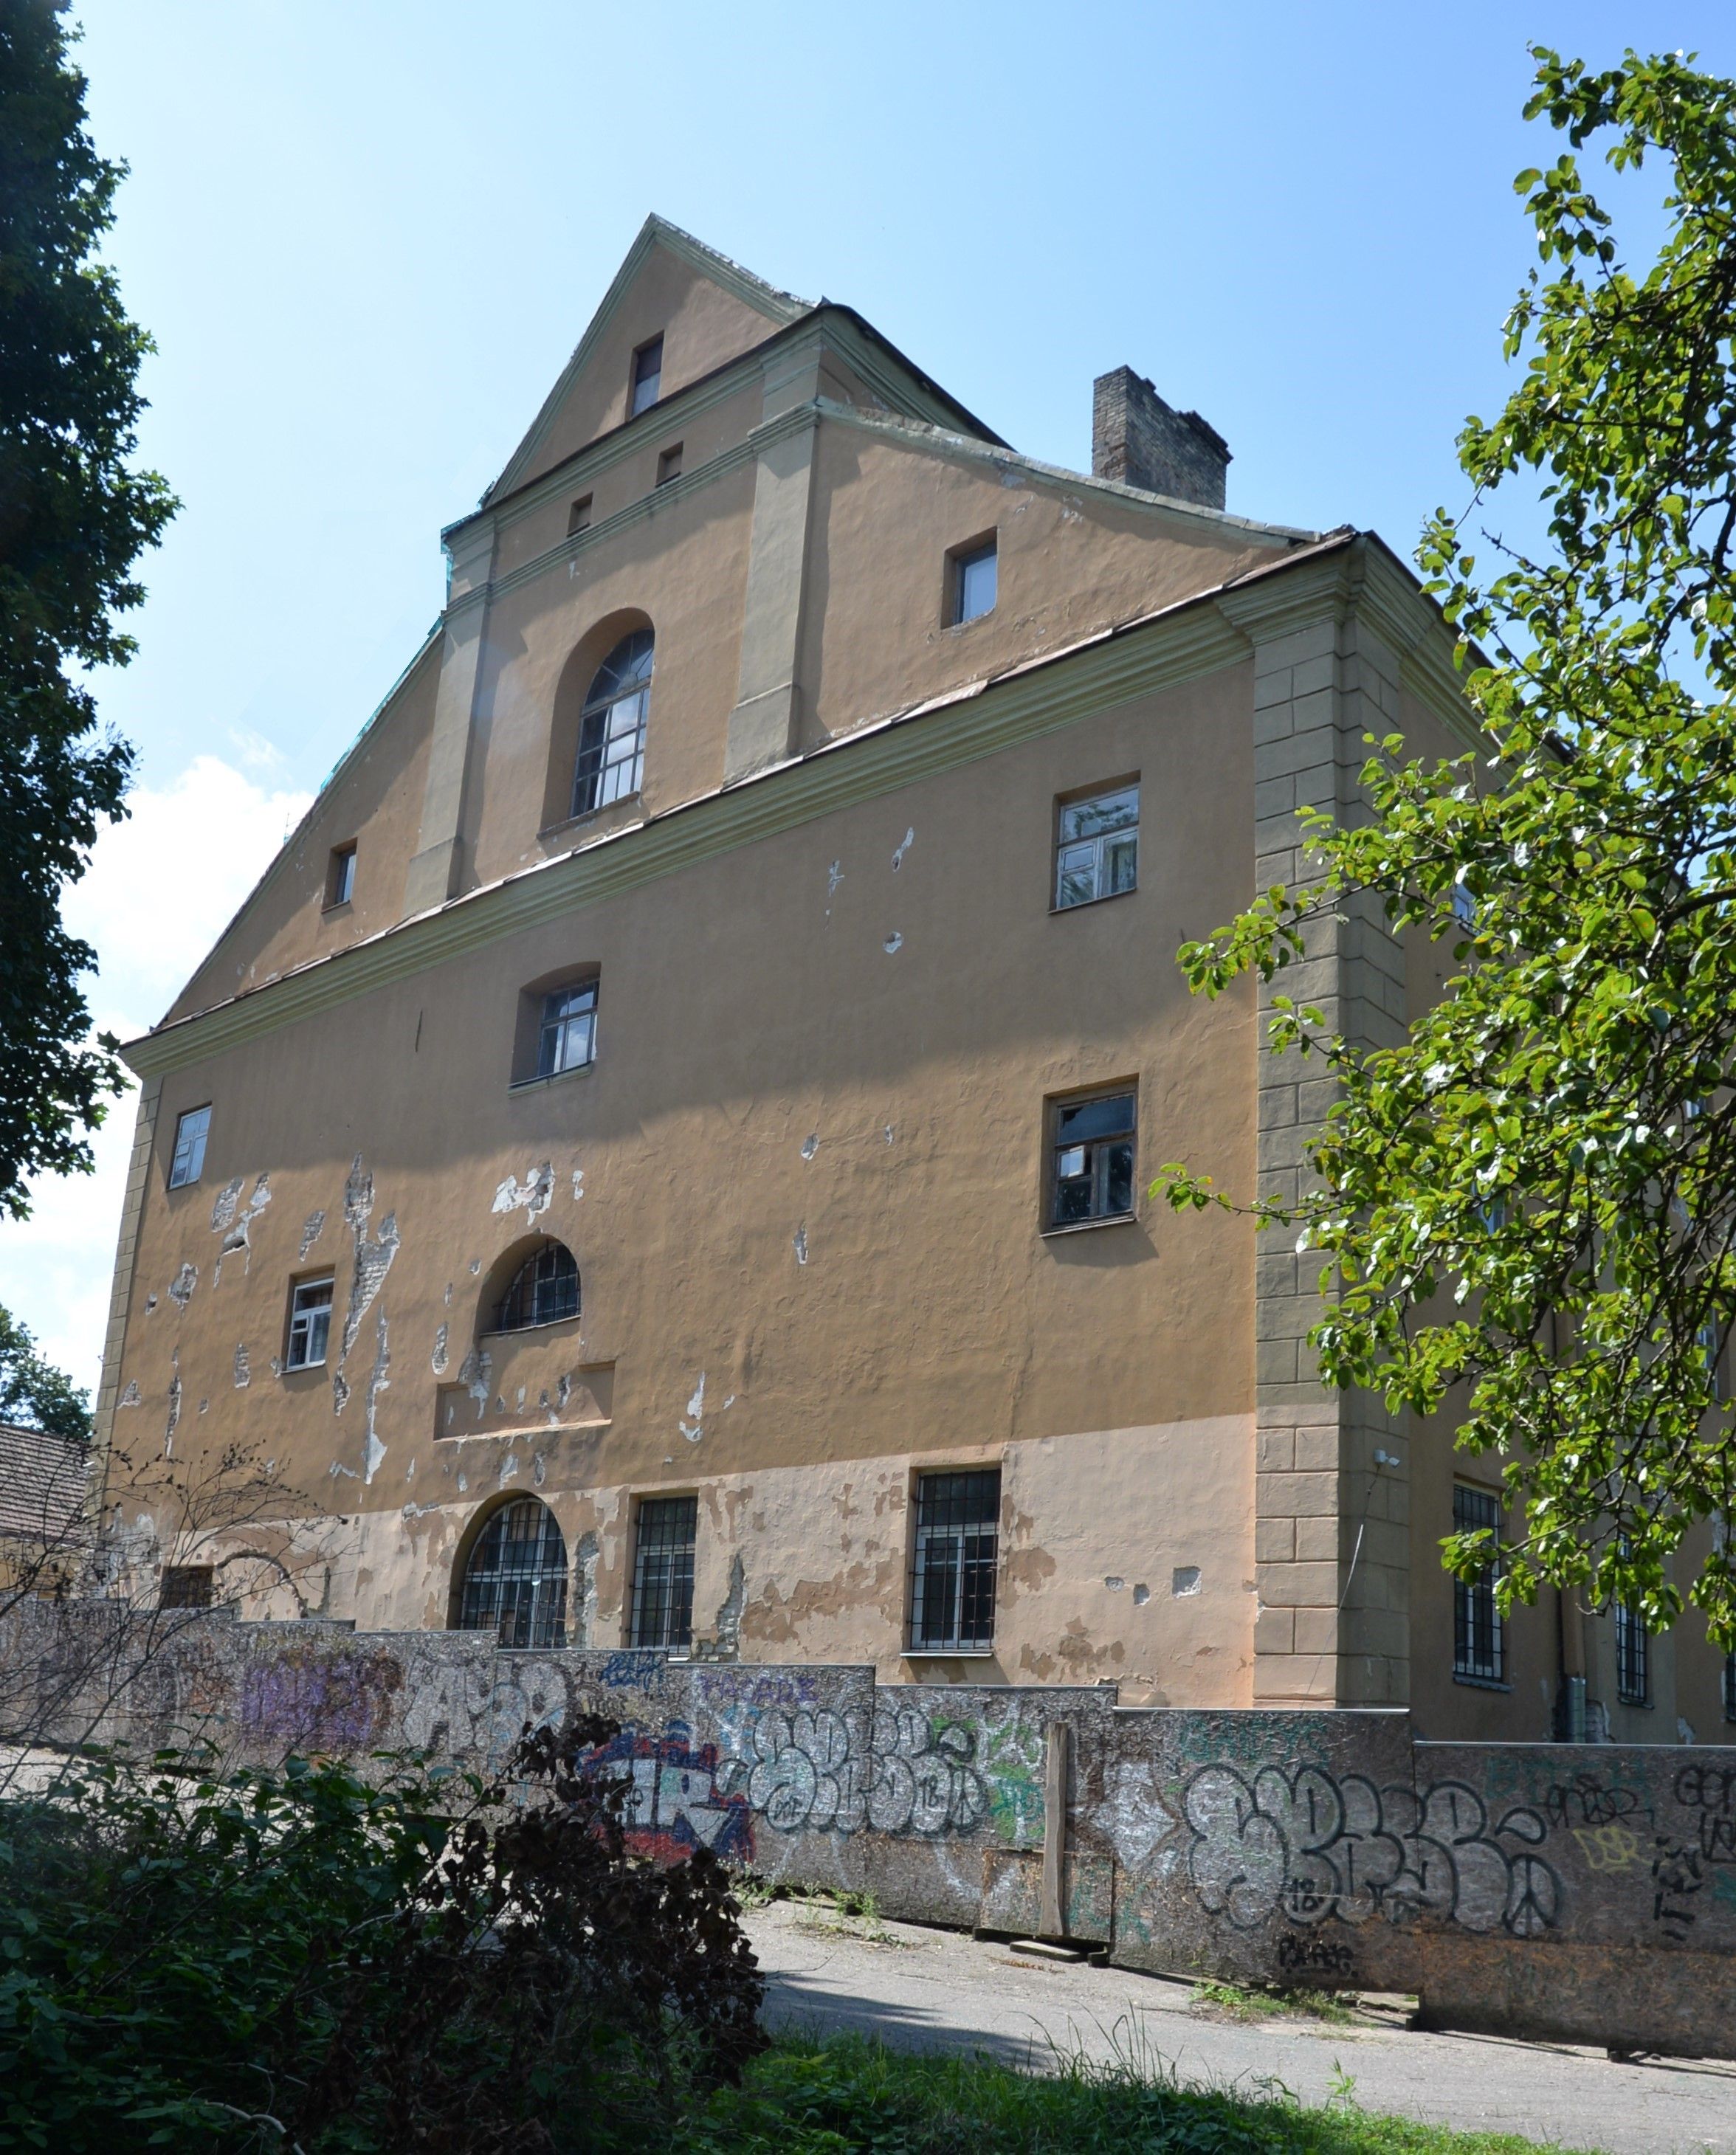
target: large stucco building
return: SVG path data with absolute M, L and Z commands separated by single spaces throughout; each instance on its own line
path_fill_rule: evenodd
M 1174 952 L 1295 867 L 1298 804 L 1348 805 L 1370 730 L 1446 752 L 1470 740 L 1444 627 L 1403 565 L 1372 535 L 1281 529 L 1224 511 L 1225 444 L 1124 367 L 1096 384 L 1091 477 L 1022 458 L 848 307 L 798 302 L 653 218 L 496 485 L 445 537 L 450 576 L 443 616 L 163 1023 L 128 1051 L 143 1087 L 100 1410 L 111 1534 L 166 1595 L 403 1627 L 503 1623 L 509 1641 L 684 1646 L 697 1656 L 874 1662 L 883 1678 L 1119 1682 L 1123 1699 L 1192 1705 L 1411 1702 L 1425 1733 L 1545 1735 L 1574 1678 L 1627 1736 L 1720 1726 L 1719 1665 L 1689 1642 L 1651 1641 L 1643 1701 L 1621 1701 L 1613 1625 L 1546 1600 L 1497 1634 L 1438 1566 L 1456 1507 L 1493 1502 L 1490 1470 L 1312 1381 L 1304 1337 L 1318 1308 L 1304 1265 L 1235 1217 L 1170 1214 L 1145 1194 L 1161 1164 L 1182 1159 L 1243 1198 L 1293 1176 L 1325 1088 L 1261 1051 L 1255 992 L 1190 1000 Z M 1441 957 L 1351 918 L 1324 939 L 1301 985 L 1356 1039 L 1382 1041 L 1436 988 Z M 207 1489 L 231 1472 L 265 1498 L 197 1516 L 165 1496 L 164 1456 Z

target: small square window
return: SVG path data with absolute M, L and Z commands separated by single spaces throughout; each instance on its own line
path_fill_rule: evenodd
M 1454 1676 L 1480 1682 L 1504 1682 L 1504 1627 L 1496 1597 L 1498 1568 L 1493 1562 L 1471 1579 L 1454 1579 Z M 1498 1535 L 1502 1522 L 1501 1501 L 1494 1492 L 1464 1484 L 1455 1484 L 1453 1493 L 1453 1527 L 1457 1533 L 1487 1529 Z
M 544 996 L 538 1039 L 537 1077 L 546 1078 L 591 1065 L 595 1057 L 597 983 L 594 980 L 561 989 Z
M 925 1473 L 919 1477 L 911 1603 L 910 1647 L 923 1653 L 982 1650 L 993 1643 L 1001 1489 L 1000 1469 Z
M 325 906 L 328 910 L 347 905 L 353 900 L 356 853 L 356 845 L 353 842 L 332 849 L 329 862 Z
M 572 502 L 570 508 L 567 527 L 568 535 L 573 535 L 588 528 L 592 521 L 592 495 L 588 493 Z
M 212 1109 L 208 1104 L 183 1113 L 178 1118 L 167 1187 L 172 1190 L 197 1182 L 202 1174 Z
M 1085 799 L 1059 804 L 1057 813 L 1054 906 L 1056 911 L 1134 891 L 1137 885 L 1139 790 L 1136 783 Z
M 658 458 L 656 484 L 661 487 L 679 478 L 682 473 L 684 444 L 678 443 L 663 450 Z
M 632 1643 L 636 1647 L 687 1648 L 690 1644 L 697 1513 L 697 1497 L 643 1499 L 638 1507 L 632 1604 Z
M 329 1273 L 295 1283 L 291 1291 L 285 1369 L 290 1370 L 323 1366 L 325 1362 L 334 1292 L 334 1277 Z
M 210 1565 L 165 1565 L 161 1570 L 158 1607 L 162 1610 L 188 1610 L 207 1609 L 214 1605 L 214 1568 Z
M 955 625 L 963 625 L 986 614 L 996 607 L 997 591 L 997 543 L 993 539 L 953 555 L 951 620 Z
M 1048 1222 L 1051 1229 L 1132 1216 L 1135 1209 L 1134 1191 L 1136 1095 L 1127 1091 L 1053 1103 Z
M 637 416 L 659 401 L 663 340 L 660 334 L 637 349 L 633 354 L 628 417 Z

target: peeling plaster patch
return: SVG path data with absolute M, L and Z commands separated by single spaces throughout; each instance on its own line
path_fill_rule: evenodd
M 914 840 L 914 827 L 907 829 L 904 837 L 892 856 L 891 865 L 894 873 L 901 868 L 903 859 Z
M 893 1124 L 888 1124 L 883 1127 L 883 1134 L 885 1144 L 889 1147 L 894 1143 L 894 1129 Z
M 359 1478 L 355 1470 L 335 1461 L 327 1470 L 330 1477 L 335 1479 L 341 1476 L 353 1479 Z
M 136 1380 L 130 1382 L 117 1402 L 117 1409 L 136 1406 L 141 1404 L 140 1389 Z
M 587 1530 L 579 1537 L 576 1548 L 576 1590 L 571 1628 L 573 1646 L 582 1648 L 590 1646 L 592 1640 L 597 1605 L 597 1572 L 599 1553 L 598 1537 L 594 1531 Z
M 1696 1742 L 1695 1728 L 1685 1718 L 1678 1716 L 1677 1724 L 1677 1729 L 1679 1740 L 1683 1745 L 1692 1745 Z
M 402 1517 L 408 1523 L 413 1523 L 417 1519 L 431 1513 L 438 1511 L 441 1507 L 438 1501 L 423 1505 L 418 1505 L 412 1502 L 407 1502 L 402 1507 Z
M 805 1225 L 798 1227 L 793 1239 L 793 1245 L 798 1266 L 806 1266 L 808 1261 L 808 1248 Z
M 269 1361 L 270 1374 L 275 1378 L 282 1374 L 279 1359 L 274 1355 Z
M 145 1313 L 147 1316 L 154 1313 L 158 1306 L 160 1298 L 153 1292 L 148 1295 L 145 1307 Z
M 202 1397 L 199 1402 L 197 1411 L 199 1415 L 202 1415 L 208 1412 L 210 1401 L 207 1397 Z
M 474 1276 L 479 1273 L 481 1267 L 481 1261 L 479 1257 L 470 1261 L 469 1267 L 470 1273 Z
M 730 1394 L 725 1399 L 723 1404 L 725 1410 L 733 1406 L 735 1402 L 737 1395 Z
M 340 1417 L 351 1395 L 351 1387 L 340 1370 L 333 1375 L 334 1413 Z
M 180 1310 L 184 1312 L 197 1286 L 198 1276 L 197 1268 L 189 1262 L 184 1263 L 167 1292 Z
M 235 1349 L 233 1360 L 233 1383 L 236 1389 L 245 1389 L 250 1385 L 250 1371 L 248 1349 L 244 1343 L 238 1343 Z
M 1179 1598 L 1199 1594 L 1201 1589 L 1201 1574 L 1199 1568 L 1192 1566 L 1175 1567 L 1172 1574 L 1172 1595 Z
M 492 1354 L 487 1350 L 478 1351 L 474 1348 L 466 1354 L 458 1370 L 458 1381 L 464 1385 L 477 1407 L 476 1419 L 479 1420 L 487 1409 L 492 1367 Z
M 804 1161 L 812 1161 L 817 1153 L 820 1141 L 816 1133 L 806 1138 L 801 1148 L 801 1155 Z
M 1104 1578 L 1104 1583 L 1106 1589 L 1112 1591 L 1122 1591 L 1125 1585 L 1125 1579 L 1118 1575 L 1110 1575 Z
M 679 1420 L 678 1426 L 682 1435 L 691 1444 L 696 1444 L 703 1437 L 703 1415 L 706 1374 L 702 1371 L 687 1406 L 687 1419 Z
M 527 1386 L 521 1385 L 518 1389 L 515 1398 L 515 1411 L 521 1413 L 524 1409 L 527 1395 Z
M 240 1214 L 221 1245 L 213 1274 L 213 1286 L 220 1283 L 223 1258 L 238 1250 L 246 1253 L 247 1268 L 250 1268 L 250 1247 L 249 1231 L 252 1222 L 271 1201 L 268 1176 L 263 1173 L 258 1179 L 254 1190 L 247 1206 Z
M 1142 1583 L 1135 1585 L 1133 1593 L 1133 1601 L 1134 1605 L 1143 1607 L 1148 1603 L 1150 1598 L 1150 1590 L 1149 1585 Z
M 468 1477 L 461 1472 L 457 1477 L 457 1485 L 459 1493 L 466 1493 L 468 1490 Z
M 520 1463 L 515 1453 L 509 1452 L 502 1462 L 499 1471 L 499 1482 L 503 1486 L 517 1477 L 520 1471 Z
M 735 1658 L 739 1650 L 739 1628 L 745 1597 L 745 1569 L 741 1554 L 738 1551 L 732 1555 L 728 1593 L 719 1605 L 715 1622 L 715 1645 L 719 1655 Z
M 234 1220 L 244 1179 L 243 1175 L 236 1175 L 218 1192 L 213 1201 L 211 1220 L 212 1231 L 219 1232 L 228 1229 Z
M 298 1253 L 298 1262 L 305 1260 L 323 1231 L 326 1216 L 325 1211 L 322 1208 L 310 1214 L 304 1225 L 300 1240 Z
M 364 1455 L 365 1469 L 363 1477 L 365 1483 L 371 1483 L 387 1454 L 387 1446 L 376 1437 L 376 1423 L 378 1395 L 388 1387 L 390 1361 L 387 1312 L 382 1306 L 376 1321 L 376 1354 L 368 1378 L 366 1394 L 366 1436 Z
M 581 1201 L 584 1194 L 583 1188 L 584 1171 L 576 1167 L 571 1172 L 571 1186 L 573 1202 Z
M 551 1162 L 545 1161 L 528 1170 L 525 1180 L 521 1185 L 515 1177 L 510 1176 L 497 1187 L 491 1209 L 498 1216 L 525 1207 L 527 1226 L 532 1225 L 540 1214 L 547 1209 L 552 1195 L 553 1173 Z
M 395 1211 L 387 1215 L 376 1240 L 366 1233 L 375 1200 L 372 1175 L 363 1169 L 361 1154 L 356 1154 L 346 1186 L 344 1215 L 354 1238 L 355 1263 L 339 1360 L 345 1361 L 358 1334 L 363 1317 L 382 1284 L 400 1245 Z
M 177 1371 L 172 1377 L 168 1390 L 168 1410 L 165 1437 L 165 1457 L 172 1456 L 173 1440 L 181 1415 L 182 1402 L 182 1384 Z
M 556 1401 L 559 1408 L 565 1410 L 572 1392 L 572 1380 L 569 1374 L 562 1374 L 558 1381 L 556 1390 Z
M 829 898 L 833 896 L 844 877 L 840 861 L 835 860 L 829 865 L 828 873 L 827 893 Z
M 900 932 L 894 931 L 885 938 L 883 945 L 884 951 L 888 955 L 895 955 L 903 946 L 904 939 Z
M 453 1283 L 448 1281 L 444 1291 L 444 1305 L 449 1308 L 452 1303 L 453 1290 Z
M 546 1472 L 545 1459 L 540 1452 L 534 1457 L 532 1476 L 533 1484 L 540 1487 L 545 1484 Z
M 447 1323 L 442 1322 L 437 1331 L 432 1359 L 432 1370 L 437 1375 L 443 1374 L 448 1365 L 448 1343 L 449 1328 Z

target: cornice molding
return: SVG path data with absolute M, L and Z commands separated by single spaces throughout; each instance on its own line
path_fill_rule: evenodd
M 141 1077 L 166 1074 L 529 929 L 919 781 L 970 764 L 1134 699 L 1218 671 L 1247 656 L 1246 642 L 1206 598 L 1184 601 L 1175 607 L 860 729 L 804 758 L 784 763 L 465 896 L 126 1045 L 125 1059 Z

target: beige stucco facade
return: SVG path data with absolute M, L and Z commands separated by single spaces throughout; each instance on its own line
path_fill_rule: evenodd
M 1556 1610 L 1519 1612 L 1507 1690 L 1453 1683 L 1452 1598 L 1435 1548 L 1452 1523 L 1451 1445 L 1319 1390 L 1303 1339 L 1318 1306 L 1299 1260 L 1223 1214 L 1171 1215 L 1143 1194 L 1164 1162 L 1185 1159 L 1243 1199 L 1295 1175 L 1323 1088 L 1261 1052 L 1254 992 L 1191 1000 L 1174 954 L 1294 864 L 1298 804 L 1349 801 L 1369 729 L 1447 748 L 1464 737 L 1445 629 L 1378 540 L 1288 530 L 1019 458 L 847 309 L 794 301 L 653 219 L 502 480 L 446 538 L 452 572 L 443 617 L 161 1027 L 129 1052 L 144 1082 L 98 1425 L 114 1455 L 106 1502 L 134 1569 L 213 1559 L 246 1610 L 416 1629 L 454 1620 L 464 1564 L 503 1497 L 534 1494 L 565 1537 L 569 1641 L 630 1644 L 637 1506 L 664 1493 L 695 1495 L 692 1651 L 741 1660 L 872 1661 L 883 1678 L 1119 1682 L 1124 1700 L 1196 1706 L 1414 1701 L 1431 1735 L 1544 1733 L 1563 1664 Z M 993 1640 L 971 1656 L 912 1656 L 913 1498 L 925 1471 L 985 1465 L 1001 1473 Z M 1047 1211 L 1054 1103 L 1092 1089 L 1137 1098 L 1134 1216 L 1054 1233 Z M 627 798 L 569 816 L 585 688 L 623 634 L 655 637 L 642 781 Z M 1335 929 L 1298 984 L 1359 1038 L 1390 1037 L 1431 965 L 1356 919 Z M 1054 909 L 1057 802 L 1138 781 L 1138 887 L 1102 903 Z M 545 988 L 596 980 L 595 1060 L 525 1083 L 526 1014 Z M 165 1459 L 208 1477 L 228 1456 L 274 1493 L 198 1547 L 162 1494 Z M 576 1316 L 503 1333 L 493 1313 L 517 1266 L 552 1237 L 578 1265 Z M 1659 1646 L 1654 1717 L 1717 1722 L 1717 1665 Z M 335 1303 L 325 1362 L 286 1369 L 291 1287 L 330 1272 Z M 951 563 L 992 540 L 999 581 L 991 610 L 955 624 Z M 178 1120 L 210 1106 L 198 1180 L 167 1187 Z M 663 338 L 658 398 L 628 417 L 635 355 Z M 333 852 L 355 847 L 353 896 L 333 906 Z

